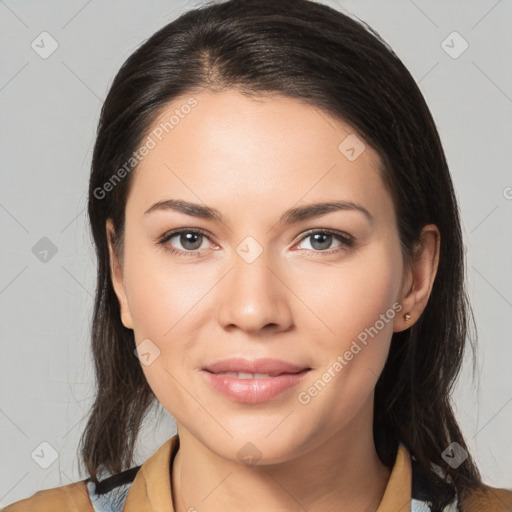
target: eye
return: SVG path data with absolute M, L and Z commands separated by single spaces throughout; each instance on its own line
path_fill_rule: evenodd
M 208 239 L 207 233 L 202 230 L 195 230 L 184 228 L 172 231 L 163 235 L 157 243 L 162 246 L 167 250 L 174 254 L 186 254 L 184 255 L 198 254 L 205 239 Z M 171 240 L 176 238 L 178 242 L 185 250 L 176 249 L 170 242 Z
M 301 238 L 301 242 L 308 239 L 311 239 L 310 245 L 311 249 L 306 248 L 306 250 L 315 253 L 325 253 L 330 254 L 349 249 L 355 245 L 355 241 L 353 237 L 347 234 L 328 230 L 318 230 L 314 231 L 311 231 Z M 335 239 L 340 243 L 337 249 L 327 251 Z
M 173 254 L 184 255 L 200 255 L 200 251 L 206 247 L 201 247 L 205 240 L 210 240 L 208 235 L 205 231 L 198 229 L 182 228 L 164 234 L 157 243 Z M 306 233 L 302 238 L 300 243 L 307 239 L 311 239 L 310 245 L 311 249 L 306 248 L 305 250 L 312 253 L 320 253 L 331 254 L 347 250 L 355 245 L 355 239 L 350 235 L 336 231 L 324 230 L 317 230 Z M 328 250 L 336 239 L 339 243 L 338 249 Z M 176 248 L 170 241 L 176 239 L 183 249 Z

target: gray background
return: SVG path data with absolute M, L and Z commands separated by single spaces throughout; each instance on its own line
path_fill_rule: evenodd
M 1 243 L 0 288 L 0 350 L 2 366 L 0 377 L 0 507 L 44 489 L 80 480 L 76 455 L 77 444 L 91 402 L 93 378 L 88 337 L 94 287 L 95 260 L 85 215 L 89 166 L 100 107 L 113 77 L 123 62 L 143 40 L 197 2 L 153 0 L 147 2 L 82 0 L 44 2 L 0 0 L 0 102 L 1 122 L 0 229 Z M 468 285 L 479 331 L 479 380 L 471 381 L 470 366 L 466 364 L 455 392 L 456 412 L 486 481 L 492 485 L 512 488 L 512 379 L 511 362 L 512 254 L 512 175 L 510 167 L 512 96 L 512 3 L 507 1 L 335 0 L 325 3 L 345 9 L 371 24 L 390 44 L 418 82 L 438 125 L 460 203 L 467 249 Z M 138 464 L 147 459 L 174 431 L 173 420 L 164 412 L 148 421 L 137 447 Z M 30 46 L 33 41 L 48 50 L 51 42 L 42 32 L 46 31 L 59 43 L 56 51 L 45 60 Z M 48 252 L 45 263 L 38 248 L 55 245 L 57 253 Z M 450 34 L 455 31 L 470 45 L 461 55 L 464 40 Z

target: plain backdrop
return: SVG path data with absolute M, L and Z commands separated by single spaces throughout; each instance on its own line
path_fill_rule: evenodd
M 63 485 L 86 477 L 78 471 L 77 445 L 91 403 L 94 380 L 89 349 L 89 331 L 95 280 L 95 259 L 85 212 L 90 162 L 100 108 L 112 80 L 122 63 L 147 37 L 197 3 L 165 0 L 136 1 L 90 0 L 32 1 L 0 0 L 0 135 L 0 225 L 1 247 L 0 280 L 0 507 L 28 496 L 41 489 Z M 478 378 L 472 381 L 471 365 L 466 363 L 454 393 L 457 416 L 487 484 L 512 488 L 512 339 L 510 327 L 512 316 L 512 179 L 510 150 L 512 146 L 512 3 L 507 1 L 335 0 L 326 3 L 357 16 L 375 28 L 403 61 L 420 86 L 440 131 L 460 204 L 467 255 L 467 282 L 479 333 Z M 176 430 L 172 418 L 164 411 L 148 420 L 137 445 L 137 463 L 142 463 Z

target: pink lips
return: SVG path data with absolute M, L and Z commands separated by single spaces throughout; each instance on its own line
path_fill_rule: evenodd
M 311 368 L 275 359 L 264 358 L 253 360 L 249 360 L 241 358 L 232 358 L 219 361 L 206 365 L 202 372 L 209 384 L 218 392 L 237 402 L 249 404 L 255 404 L 270 400 L 299 383 Z M 221 372 L 229 372 L 257 374 L 268 374 L 268 377 L 259 377 L 243 379 L 228 375 L 217 375 Z
M 231 358 L 220 360 L 207 365 L 202 369 L 215 373 L 230 371 L 233 372 L 260 373 L 268 373 L 277 375 L 281 373 L 297 373 L 307 368 L 306 366 L 294 364 L 282 360 L 267 358 L 262 358 L 251 360 L 240 358 Z

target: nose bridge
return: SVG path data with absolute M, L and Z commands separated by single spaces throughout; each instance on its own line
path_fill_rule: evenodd
M 233 284 L 242 291 L 252 290 L 256 293 L 272 293 L 272 285 L 269 278 L 273 275 L 269 270 L 273 265 L 268 246 L 264 247 L 252 237 L 247 237 L 236 247 L 236 254 L 233 258 Z

